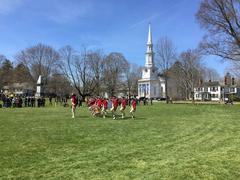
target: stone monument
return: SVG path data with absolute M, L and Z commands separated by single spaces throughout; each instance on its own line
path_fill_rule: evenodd
M 37 88 L 35 96 L 38 97 L 40 97 L 42 94 L 42 76 L 40 75 L 37 81 Z

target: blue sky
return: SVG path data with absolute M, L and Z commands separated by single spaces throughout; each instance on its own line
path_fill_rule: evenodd
M 0 0 L 0 53 L 5 55 L 10 59 L 14 59 L 15 54 L 20 50 L 38 43 L 44 43 L 58 49 L 66 45 L 71 45 L 77 49 L 81 49 L 82 45 L 86 45 L 88 48 L 103 49 L 106 54 L 112 51 L 122 52 L 129 61 L 144 66 L 148 26 L 149 21 L 152 25 L 153 41 L 156 43 L 159 38 L 167 36 L 173 41 L 179 52 L 196 47 L 204 34 L 204 30 L 201 29 L 196 21 L 195 16 L 201 0 L 170 0 L 172 1 L 161 0 L 68 0 Z M 227 63 L 223 63 L 215 57 L 207 57 L 204 61 L 208 66 L 214 68 L 223 76 Z

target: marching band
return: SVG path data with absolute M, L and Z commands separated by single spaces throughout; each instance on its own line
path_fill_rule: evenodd
M 92 115 L 92 116 L 97 117 L 101 117 L 106 118 L 107 113 L 108 114 L 112 114 L 111 115 L 114 120 L 117 119 L 117 113 L 118 107 L 121 114 L 121 118 L 124 119 L 125 117 L 125 111 L 128 103 L 129 105 L 130 103 L 130 114 L 132 119 L 134 119 L 136 110 L 137 102 L 136 98 L 126 99 L 125 97 L 119 98 L 115 97 L 108 98 L 110 99 L 98 97 L 99 98 L 91 98 L 87 100 L 87 104 Z

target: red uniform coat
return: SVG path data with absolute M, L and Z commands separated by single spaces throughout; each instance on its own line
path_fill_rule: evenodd
M 77 103 L 77 99 L 76 96 L 72 96 L 71 99 L 72 106 L 76 107 Z
M 96 104 L 100 109 L 102 105 L 102 100 L 100 99 L 99 98 L 96 102 Z
M 125 109 L 127 105 L 127 100 L 126 99 L 122 99 L 121 104 L 121 106 Z
M 118 105 L 118 100 L 116 99 L 112 99 L 112 102 L 114 109 L 117 109 Z
M 136 106 L 137 104 L 136 100 L 132 100 L 132 106 L 134 110 L 136 110 Z
M 103 105 L 104 109 L 108 109 L 108 101 L 104 99 L 102 102 L 102 107 Z

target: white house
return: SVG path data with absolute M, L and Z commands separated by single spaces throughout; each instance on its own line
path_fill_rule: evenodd
M 227 98 L 229 98 L 230 95 L 234 95 L 237 94 L 237 86 L 233 83 L 227 85 L 221 83 L 217 81 L 211 82 L 210 80 L 209 82 L 205 82 L 198 86 L 199 87 L 194 88 L 194 96 L 195 100 L 204 101 L 218 101 L 223 100 Z
M 147 48 L 145 60 L 145 65 L 142 71 L 142 77 L 139 81 L 138 79 L 138 97 L 155 98 L 164 98 L 165 96 L 165 83 L 164 79 L 160 77 L 154 63 L 154 55 L 152 39 L 151 27 L 149 23 L 149 30 L 148 35 Z
M 34 89 L 33 88 L 31 84 L 27 82 L 23 82 L 25 83 L 13 83 L 7 86 L 4 86 L 3 89 L 3 93 L 6 94 L 10 95 L 11 94 L 18 95 L 33 94 Z

